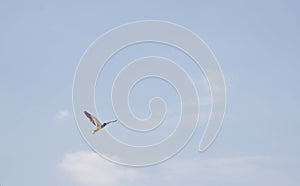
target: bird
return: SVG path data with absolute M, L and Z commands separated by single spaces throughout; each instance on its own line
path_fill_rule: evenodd
M 111 123 L 118 121 L 116 120 L 105 122 L 102 124 L 101 123 L 97 118 L 88 112 L 86 111 L 84 111 L 84 113 L 97 128 L 91 133 L 94 134 L 98 131 L 103 128 L 107 125 Z

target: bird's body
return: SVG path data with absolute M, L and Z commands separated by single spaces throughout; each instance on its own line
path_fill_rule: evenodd
M 91 133 L 94 134 L 102 128 L 103 127 L 98 127 Z
M 118 121 L 116 120 L 111 121 L 107 122 L 106 122 L 102 124 L 101 123 L 96 117 L 86 111 L 84 111 L 84 113 L 97 128 L 93 131 L 93 135 L 95 133 L 106 126 L 107 125 L 111 123 Z

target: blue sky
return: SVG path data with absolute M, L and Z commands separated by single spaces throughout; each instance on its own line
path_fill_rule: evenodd
M 295 1 L 190 1 L 177 3 L 173 1 L 151 1 L 147 2 L 135 1 L 90 1 L 0 1 L 0 62 L 1 104 L 0 145 L 0 185 L 124 185 L 182 184 L 215 186 L 220 184 L 225 185 L 299 185 L 299 179 L 300 113 L 299 62 L 300 26 L 299 22 L 300 3 Z M 193 31 L 203 39 L 215 54 L 223 71 L 227 84 L 227 107 L 223 128 L 213 145 L 205 152 L 199 154 L 196 149 L 203 130 L 201 125 L 190 142 L 177 156 L 160 165 L 143 168 L 129 168 L 110 163 L 95 155 L 81 137 L 72 113 L 72 82 L 80 58 L 91 42 L 110 29 L 125 23 L 145 19 L 165 20 L 179 24 Z M 168 48 L 161 49 L 160 46 L 146 45 L 140 48 L 136 47 L 119 54 L 114 60 L 126 63 L 129 59 L 147 54 L 163 55 L 163 51 L 174 58 L 188 70 L 195 81 L 201 81 L 201 75 L 193 71 L 193 67 L 187 65 L 184 57 Z M 161 92 L 140 91 L 147 85 L 158 83 L 163 95 L 169 95 L 172 88 L 164 83 L 154 80 L 136 86 L 136 95 L 146 95 L 139 97 L 132 105 L 138 116 L 144 117 L 147 110 L 143 104 L 148 98 Z M 96 89 L 98 107 L 111 104 L 104 97 L 110 94 L 101 89 L 110 85 L 99 78 Z M 115 116 L 111 110 L 101 111 L 105 121 Z M 176 96 L 170 96 L 167 101 L 176 106 Z M 200 84 L 197 90 L 205 96 L 207 93 Z M 116 67 L 113 62 L 107 65 L 108 70 Z M 99 175 L 104 175 L 105 179 L 99 179 Z M 96 174 L 92 178 L 86 175 Z

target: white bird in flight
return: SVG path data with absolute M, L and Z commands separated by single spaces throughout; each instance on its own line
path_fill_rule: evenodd
M 86 111 L 84 111 L 84 113 L 97 128 L 93 131 L 93 134 L 103 128 L 107 125 L 111 123 L 118 121 L 116 120 L 111 121 L 107 122 L 104 122 L 102 125 L 101 123 L 97 118 Z

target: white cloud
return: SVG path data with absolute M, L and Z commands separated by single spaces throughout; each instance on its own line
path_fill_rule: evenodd
M 278 186 L 285 185 L 298 185 L 298 181 L 295 180 L 295 175 L 292 170 L 298 170 L 298 166 L 292 169 L 286 169 L 282 164 L 285 160 L 262 156 L 248 156 L 226 157 L 219 158 L 215 157 L 205 158 L 199 157 L 188 159 L 178 158 L 174 158 L 156 166 L 143 168 L 132 168 L 120 166 L 109 162 L 93 152 L 84 151 L 80 152 L 66 154 L 59 166 L 62 170 L 70 175 L 75 181 L 81 185 L 90 186 L 98 185 L 99 186 L 104 185 L 108 186 L 121 185 L 169 185 L 176 186 L 187 185 L 194 186 L 203 185 L 208 186 L 229 185 L 233 186 L 244 185 L 255 185 L 259 186 L 268 185 Z
M 56 114 L 56 118 L 60 120 L 67 118 L 71 116 L 71 112 L 67 109 L 63 109 L 65 110 L 61 110 Z
M 193 182 L 200 182 L 208 184 L 209 183 L 214 183 L 218 182 L 223 183 L 230 183 L 234 182 L 243 183 L 248 176 L 255 171 L 255 166 L 258 162 L 262 161 L 262 157 L 237 157 L 235 158 L 198 158 L 186 160 L 182 159 L 176 159 L 176 161 L 172 160 L 172 162 L 165 165 L 163 169 L 164 174 L 166 174 L 166 182 L 170 182 L 173 184 L 179 184 L 185 182 L 185 180 L 189 180 Z M 172 182 L 177 181 L 174 183 Z
M 138 172 L 132 168 L 122 167 L 113 163 L 109 162 L 101 157 L 97 153 L 86 151 L 80 151 L 82 152 L 70 153 L 66 154 L 63 159 L 59 166 L 62 170 L 69 174 L 74 180 L 80 184 L 87 186 L 95 186 L 93 185 L 102 186 L 100 185 L 111 186 L 116 185 L 121 182 L 129 182 L 133 181 L 138 178 Z
M 290 172 L 283 169 L 280 165 L 281 161 L 272 157 L 258 156 L 243 156 L 239 157 L 213 158 L 205 158 L 183 159 L 174 158 L 170 162 L 166 162 L 162 167 L 161 175 L 166 179 L 159 181 L 169 185 L 204 185 L 208 186 L 227 185 L 279 185 L 297 185 L 291 179 Z

